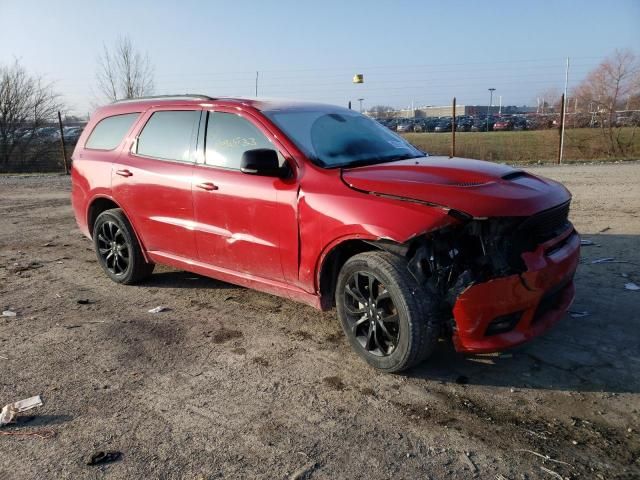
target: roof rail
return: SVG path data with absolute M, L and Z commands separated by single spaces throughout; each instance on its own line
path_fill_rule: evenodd
M 131 102 L 150 100 L 158 99 L 159 100 L 188 99 L 199 100 L 214 100 L 216 99 L 207 95 L 195 94 L 177 94 L 175 95 L 166 95 L 146 96 L 127 99 L 117 100 L 111 103 L 116 104 Z

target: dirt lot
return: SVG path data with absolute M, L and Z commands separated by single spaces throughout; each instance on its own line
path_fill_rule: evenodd
M 333 312 L 322 313 L 290 301 L 162 267 L 144 286 L 126 287 L 111 283 L 98 267 L 90 242 L 76 230 L 69 202 L 69 179 L 60 176 L 0 177 L 0 308 L 17 311 L 17 317 L 0 317 L 0 405 L 40 393 L 46 403 L 30 421 L 0 431 L 24 432 L 46 428 L 55 431 L 54 438 L 0 436 L 0 478 L 285 478 L 295 474 L 302 478 L 478 478 L 483 479 L 640 478 L 640 291 L 624 290 L 625 282 L 640 282 L 640 164 L 536 168 L 536 172 L 564 181 L 574 194 L 572 219 L 583 235 L 600 245 L 584 247 L 574 311 L 589 311 L 582 319 L 569 316 L 546 336 L 506 354 L 463 358 L 444 344 L 429 362 L 403 376 L 376 373 L 350 352 Z M 86 457 L 98 450 L 122 451 L 122 459 L 105 467 L 86 466 Z M 634 263 L 590 263 L 603 256 Z M 153 315 L 147 310 L 161 304 L 171 310 Z

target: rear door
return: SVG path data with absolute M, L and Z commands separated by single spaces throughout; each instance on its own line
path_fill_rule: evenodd
M 145 249 L 185 258 L 195 258 L 197 254 L 193 229 L 194 214 L 191 188 L 196 140 L 201 114 L 200 106 L 168 109 L 153 109 L 145 113 L 141 128 L 130 148 L 123 153 L 113 167 L 112 186 L 114 199 L 123 207 L 142 241 Z
M 297 242 L 297 226 L 294 202 L 297 184 L 294 178 L 284 179 L 246 174 L 240 172 L 240 161 L 244 151 L 259 148 L 270 148 L 278 151 L 283 164 L 286 160 L 281 150 L 255 118 L 241 112 L 222 109 L 207 113 L 206 122 L 201 129 L 205 131 L 202 160 L 195 166 L 193 180 L 193 197 L 196 222 L 196 240 L 200 260 L 216 267 L 273 280 L 282 281 L 281 244 L 286 246 L 287 255 L 293 253 Z

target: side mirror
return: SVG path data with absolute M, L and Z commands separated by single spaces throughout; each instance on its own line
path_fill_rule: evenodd
M 278 155 L 276 151 L 271 149 L 260 148 L 245 151 L 242 156 L 240 169 L 243 173 L 263 176 L 280 177 L 284 175 L 284 169 L 280 167 Z

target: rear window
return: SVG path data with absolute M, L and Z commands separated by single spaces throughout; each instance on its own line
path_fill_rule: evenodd
M 85 148 L 105 150 L 112 150 L 120 144 L 123 138 L 139 115 L 139 112 L 113 116 L 102 119 L 94 128 L 85 144 Z
M 137 154 L 161 159 L 183 161 L 191 161 L 190 151 L 193 137 L 197 130 L 201 112 L 197 109 L 187 111 L 163 111 L 155 112 L 149 119 L 138 138 Z

